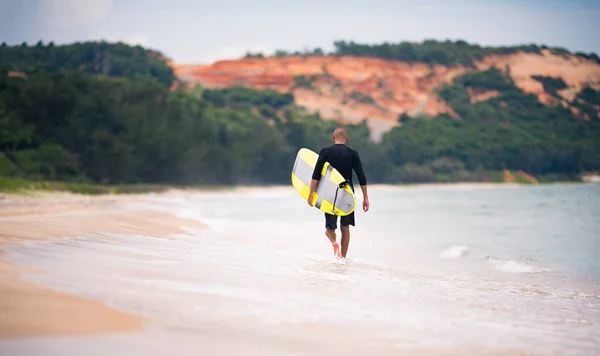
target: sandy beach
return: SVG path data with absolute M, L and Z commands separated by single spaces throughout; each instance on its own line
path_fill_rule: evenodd
M 18 245 L 33 241 L 43 241 L 68 237 L 82 237 L 98 239 L 111 239 L 104 234 L 136 234 L 158 238 L 166 237 L 170 234 L 185 233 L 181 226 L 206 229 L 205 225 L 195 220 L 177 217 L 166 213 L 142 209 L 124 209 L 125 205 L 148 202 L 155 195 L 110 195 L 90 196 L 56 192 L 52 193 L 38 191 L 26 195 L 10 194 L 0 194 L 0 245 Z M 18 277 L 22 273 L 45 273 L 40 270 L 6 262 L 1 259 L 5 251 L 0 246 L 0 339 L 40 336 L 86 335 L 141 331 L 150 319 L 112 308 L 100 302 L 71 295 L 40 287 Z M 158 195 L 162 197 L 180 197 L 186 194 L 175 190 Z M 239 187 L 239 192 L 254 192 L 257 188 Z M 464 184 L 455 186 L 467 189 L 484 186 Z M 207 194 L 220 194 L 217 192 L 207 192 Z
M 91 231 L 120 234 L 141 234 L 158 238 L 175 233 L 183 233 L 182 225 L 198 228 L 206 228 L 200 222 L 153 211 L 136 210 L 124 211 L 117 208 L 121 202 L 143 201 L 147 198 L 142 195 L 130 195 L 83 196 L 73 194 L 51 193 L 37 193 L 29 195 L 0 194 L 0 245 L 16 245 L 32 241 L 54 239 L 64 237 L 89 237 L 103 239 L 108 239 Z M 8 263 L 0 259 L 0 339 L 36 336 L 76 335 L 102 334 L 141 330 L 148 321 L 147 319 L 109 307 L 102 303 L 36 286 L 19 278 L 19 273 L 44 273 L 44 271 Z M 0 258 L 4 252 L 0 248 Z
M 87 196 L 61 193 L 2 194 L 0 200 L 0 355 L 199 355 L 450 355 L 523 355 L 588 354 L 600 344 L 597 322 L 600 311 L 600 272 L 591 243 L 596 233 L 597 199 L 600 193 L 596 186 L 520 187 L 516 185 L 464 184 L 460 185 L 378 186 L 370 188 L 371 212 L 357 214 L 358 226 L 353 228 L 349 259 L 342 262 L 335 260 L 323 234 L 321 212 L 308 208 L 289 187 L 254 188 L 245 187 L 224 191 L 171 191 L 155 194 Z M 580 218 L 569 224 L 563 223 L 575 215 Z

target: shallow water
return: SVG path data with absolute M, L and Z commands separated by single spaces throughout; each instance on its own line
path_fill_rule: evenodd
M 353 228 L 348 258 L 343 262 L 334 260 L 331 247 L 323 234 L 324 222 L 321 212 L 308 207 L 291 188 L 253 189 L 195 194 L 182 198 L 157 196 L 144 206 L 199 220 L 210 226 L 209 230 L 189 230 L 189 235 L 173 235 L 169 239 L 110 235 L 111 240 L 76 238 L 33 243 L 9 249 L 8 261 L 42 268 L 49 273 L 24 276 L 37 283 L 106 302 L 110 305 L 156 319 L 147 332 L 137 335 L 42 339 L 0 343 L 1 354 L 76 354 L 93 345 L 85 354 L 125 353 L 230 354 L 328 354 L 402 354 L 401 350 L 433 350 L 430 354 L 441 354 L 445 350 L 475 350 L 466 354 L 517 353 L 540 355 L 598 355 L 600 344 L 600 185 L 562 185 L 558 186 L 442 187 L 402 188 L 372 187 L 370 191 L 371 209 L 368 213 L 357 212 L 357 226 Z M 133 202 L 121 208 L 135 208 Z

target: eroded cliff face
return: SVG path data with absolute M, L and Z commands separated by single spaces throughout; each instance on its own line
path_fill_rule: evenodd
M 571 55 L 559 55 L 553 54 L 548 50 L 544 50 L 541 55 L 521 53 L 508 56 L 488 56 L 478 63 L 477 67 L 482 70 L 495 66 L 500 69 L 507 69 L 516 86 L 525 92 L 535 94 L 542 103 L 551 106 L 563 105 L 568 108 L 577 116 L 588 121 L 590 117 L 586 114 L 581 114 L 577 108 L 573 107 L 571 103 L 579 92 L 587 86 L 600 90 L 600 65 L 593 61 Z M 545 90 L 541 82 L 533 78 L 535 76 L 561 78 L 568 87 L 557 91 L 558 98 Z M 600 108 L 596 104 L 595 108 L 600 116 Z
M 451 81 L 455 77 L 473 69 L 460 66 L 429 65 L 420 63 L 411 64 L 374 58 L 357 57 L 313 56 L 303 57 L 297 56 L 280 58 L 252 58 L 219 61 L 209 65 L 173 65 L 177 76 L 183 81 L 192 84 L 197 83 L 210 88 L 222 88 L 238 85 L 261 89 L 274 89 L 281 92 L 293 92 L 297 104 L 312 112 L 319 112 L 322 117 L 343 122 L 359 122 L 366 118 L 372 130 L 378 135 L 399 124 L 398 117 L 402 112 L 410 116 L 446 113 L 455 118 L 459 117 L 435 92 L 436 88 Z M 485 70 L 495 66 L 512 77 L 516 85 L 526 92 L 534 93 L 546 105 L 568 104 L 586 84 L 600 90 L 600 65 L 592 61 L 572 56 L 563 56 L 544 51 L 542 55 L 522 53 L 511 55 L 486 57 L 476 64 L 477 70 Z M 540 82 L 531 77 L 536 75 L 562 78 L 569 87 L 558 91 L 559 99 L 546 92 Z M 473 102 L 486 100 L 501 94 L 496 91 L 479 91 L 467 88 Z

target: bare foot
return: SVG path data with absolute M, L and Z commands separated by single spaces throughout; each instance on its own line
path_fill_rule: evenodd
M 342 258 L 340 247 L 338 243 L 336 242 L 335 242 L 331 245 L 333 245 L 334 255 L 339 258 Z

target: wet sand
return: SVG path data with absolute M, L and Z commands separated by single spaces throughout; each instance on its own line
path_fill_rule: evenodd
M 0 355 L 103 355 L 107 354 L 182 355 L 401 355 L 538 355 L 587 352 L 598 346 L 597 317 L 600 307 L 597 281 L 546 269 L 542 261 L 521 260 L 516 248 L 524 233 L 536 232 L 526 225 L 509 233 L 516 238 L 505 252 L 494 241 L 493 228 L 506 235 L 506 206 L 511 206 L 516 213 L 525 215 L 532 206 L 553 206 L 533 190 L 535 201 L 519 206 L 525 191 L 515 191 L 517 185 L 505 185 L 501 192 L 492 185 L 470 185 L 372 188 L 372 212 L 359 216 L 360 225 L 354 230 L 349 263 L 334 261 L 318 220 L 322 216 L 306 208 L 289 187 L 262 189 L 246 187 L 227 192 L 168 192 L 156 194 L 87 197 L 69 194 L 0 195 Z M 391 215 L 400 223 L 390 226 L 385 203 L 402 213 Z M 471 232 L 492 242 L 481 245 L 463 236 Z M 589 225 L 581 224 L 580 233 L 591 231 Z M 481 236 L 481 225 L 489 232 Z M 441 227 L 435 230 L 430 218 Z M 508 197 L 502 206 L 499 197 Z
M 119 234 L 142 234 L 159 238 L 174 233 L 182 233 L 180 226 L 184 225 L 197 228 L 206 228 L 198 222 L 152 211 L 124 210 L 119 208 L 121 202 L 130 201 L 143 201 L 145 196 L 106 196 L 92 197 L 67 194 L 58 194 L 41 193 L 29 196 L 6 194 L 0 195 L 0 245 L 19 245 L 30 241 L 54 239 L 64 237 L 93 237 L 105 239 L 108 237 L 95 234 L 94 231 Z M 36 336 L 54 336 L 99 334 L 138 331 L 142 330 L 149 320 L 140 316 L 134 315 L 109 307 L 102 303 L 36 286 L 19 278 L 20 273 L 45 273 L 35 269 L 13 264 L 0 260 L 0 339 Z M 0 259 L 5 252 L 0 249 Z
M 145 319 L 110 308 L 101 303 L 38 287 L 32 284 L 19 279 L 18 274 L 23 272 L 32 273 L 43 273 L 39 271 L 10 264 L 0 260 L 0 339 L 36 336 L 49 336 L 82 335 L 135 331 L 144 327 Z

